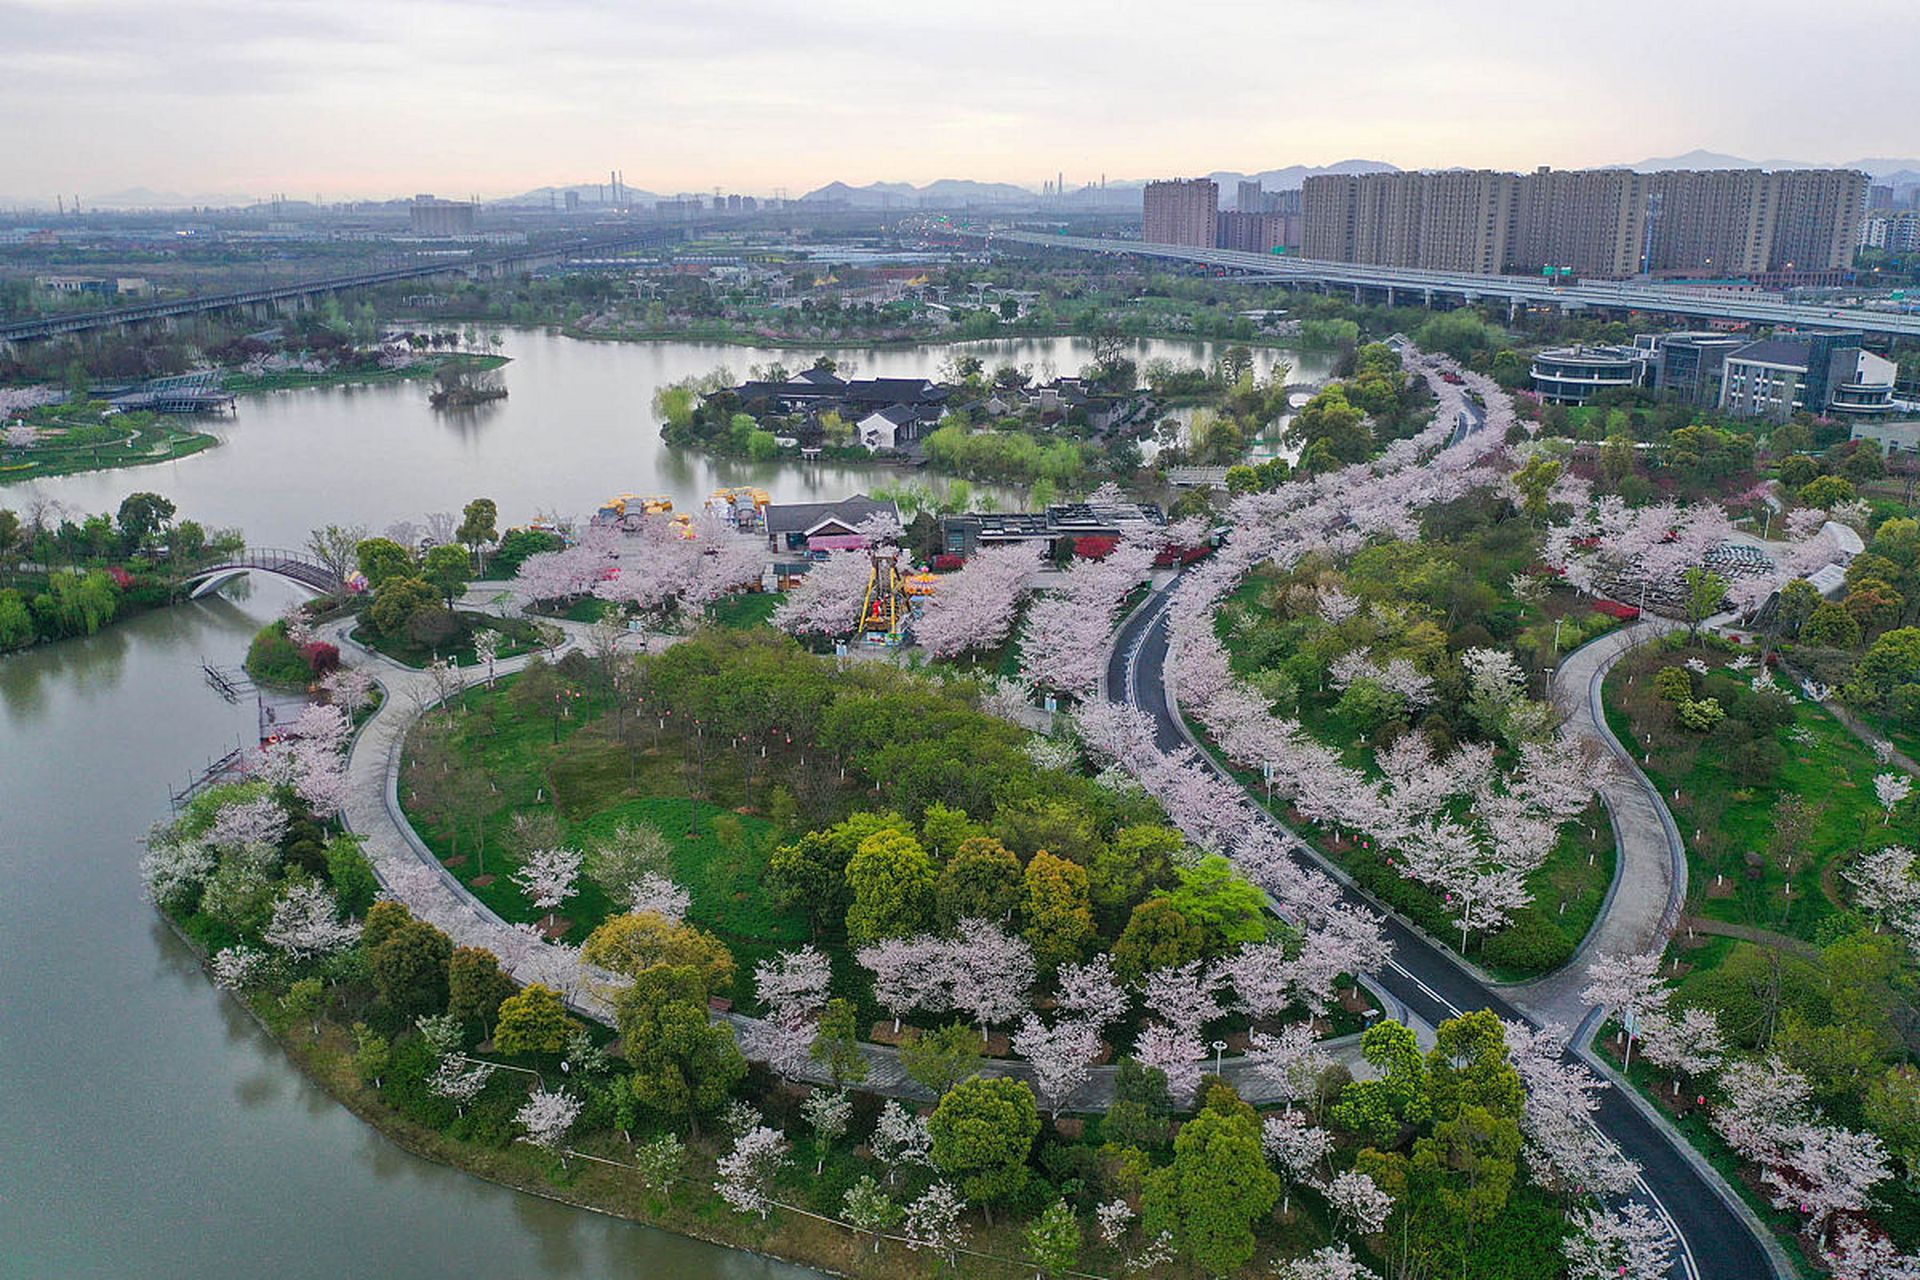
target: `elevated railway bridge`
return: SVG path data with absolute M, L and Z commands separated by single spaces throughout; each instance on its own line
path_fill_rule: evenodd
M 399 282 L 457 276 L 484 279 L 527 272 L 579 258 L 610 254 L 678 238 L 683 228 L 653 228 L 615 236 L 528 247 L 501 254 L 445 259 L 432 262 L 297 281 L 200 296 L 159 300 L 120 307 L 0 323 L 0 347 L 135 325 L 167 322 L 194 315 L 233 311 L 262 311 L 338 293 Z
M 1436 299 L 1507 305 L 1510 319 L 1526 306 L 1607 312 L 1639 312 L 1695 320 L 1725 320 L 1808 329 L 1850 330 L 1912 339 L 1920 337 L 1920 314 L 1793 302 L 1757 295 L 1687 287 L 1672 282 L 1599 280 L 1556 283 L 1550 278 L 1391 268 L 1240 251 L 985 228 L 960 229 L 959 234 L 986 241 L 988 247 L 1007 245 L 1136 257 L 1190 263 L 1253 280 L 1351 290 L 1357 295 L 1380 296 L 1391 305 L 1432 305 Z

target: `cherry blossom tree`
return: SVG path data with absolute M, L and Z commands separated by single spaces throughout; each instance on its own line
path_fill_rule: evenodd
M 1915 876 L 1915 852 L 1905 846 L 1887 846 L 1867 852 L 1842 871 L 1842 878 L 1851 886 L 1855 906 L 1875 919 L 1876 923 L 1891 927 L 1912 945 L 1920 938 L 1920 879 Z
M 1275 1273 L 1277 1280 L 1379 1280 L 1378 1274 L 1354 1258 L 1350 1248 L 1344 1242 L 1325 1246 L 1299 1258 L 1283 1260 L 1278 1264 Z
M 901 1169 L 913 1166 L 931 1166 L 931 1135 L 925 1119 L 909 1111 L 896 1100 L 888 1099 L 882 1108 L 869 1144 L 875 1156 L 888 1170 L 888 1183 L 893 1186 Z
M 1034 1089 L 1042 1104 L 1054 1115 L 1090 1078 L 1093 1058 L 1100 1052 L 1099 1032 L 1092 1024 L 1079 1018 L 1065 1018 L 1049 1026 L 1036 1014 L 1029 1012 L 1012 1038 L 1012 1049 L 1032 1068 Z
M 1225 1011 L 1218 998 L 1225 979 L 1224 971 L 1203 961 L 1191 961 L 1184 964 L 1156 969 L 1148 973 L 1145 985 L 1145 1001 L 1149 1009 L 1182 1035 L 1198 1042 L 1205 1026 L 1221 1017 Z
M 341 666 L 322 677 L 320 684 L 331 704 L 340 708 L 349 718 L 371 705 L 376 682 L 367 668 Z
M 1125 1199 L 1116 1199 L 1096 1206 L 1094 1214 L 1100 1239 L 1107 1248 L 1117 1248 L 1125 1236 L 1135 1216 L 1134 1211 Z
M 1022 939 L 1007 932 L 996 923 L 977 919 L 959 921 L 948 960 L 949 999 L 954 1007 L 971 1015 L 981 1026 L 983 1034 L 990 1025 L 1008 1022 L 1026 1010 L 1037 970 L 1032 948 Z
M 914 638 L 936 657 L 951 658 L 967 652 L 994 648 L 1005 640 L 1040 568 L 1040 549 L 1038 543 L 1016 543 L 980 548 L 960 571 L 940 577 L 935 591 L 914 626 Z
M 574 895 L 583 860 L 582 854 L 572 849 L 558 847 L 532 851 L 511 877 L 537 908 L 546 912 L 546 926 L 551 928 L 555 911 Z
M 223 948 L 212 957 L 211 968 L 215 984 L 224 990 L 239 991 L 259 980 L 268 962 L 268 955 L 242 944 Z
M 1633 1025 L 1665 1008 L 1672 994 L 1658 976 L 1660 957 L 1654 952 L 1603 956 L 1587 968 L 1588 984 L 1580 993 L 1583 1000 L 1604 1006 L 1625 1025 Z M 1629 1032 L 1622 1070 L 1629 1069 L 1635 1036 Z
M 1833 1280 L 1920 1280 L 1920 1254 L 1901 1255 L 1889 1238 L 1857 1225 L 1848 1225 L 1837 1232 L 1831 1249 L 1825 1255 Z
M 557 1155 L 567 1133 L 584 1108 L 582 1101 L 563 1090 L 553 1091 L 540 1087 L 533 1090 L 515 1115 L 515 1123 L 524 1131 L 525 1141 Z
M 472 640 L 476 661 L 486 668 L 488 688 L 494 687 L 495 677 L 495 666 L 500 650 L 502 637 L 499 632 L 490 628 L 483 628 L 473 633 Z
M 1160 1070 L 1166 1077 L 1169 1095 L 1178 1105 L 1190 1104 L 1198 1090 L 1206 1048 L 1198 1035 L 1178 1029 L 1162 1022 L 1150 1022 L 1142 1028 L 1136 1040 L 1134 1055 L 1142 1064 Z
M 810 945 L 759 962 L 754 973 L 756 992 L 768 1009 L 767 1016 L 754 1025 L 745 1038 L 747 1055 L 764 1059 L 776 1073 L 792 1079 L 805 1069 L 816 1035 L 816 1019 L 827 1002 L 831 976 L 830 961 L 815 948 Z
M 1790 1070 L 1779 1059 L 1770 1057 L 1763 1060 L 1737 1060 L 1725 1066 L 1718 1082 L 1725 1101 L 1713 1114 L 1713 1124 L 1734 1150 L 1747 1160 L 1764 1167 L 1783 1163 L 1796 1133 L 1810 1123 L 1811 1085 L 1804 1076 Z
M 233 852 L 243 852 L 266 857 L 277 856 L 279 846 L 285 837 L 290 822 L 285 809 L 269 794 L 225 804 L 217 813 L 205 836 L 206 843 L 217 849 Z
M 770 616 L 771 625 L 790 634 L 836 637 L 851 633 L 859 621 L 860 612 L 871 573 L 871 562 L 867 553 L 859 551 L 832 551 L 825 561 L 816 561 Z
M 1110 956 L 1102 954 L 1083 964 L 1068 964 L 1058 974 L 1056 1002 L 1062 1013 L 1084 1020 L 1099 1034 L 1108 1026 L 1124 1018 L 1131 1008 L 1131 999 L 1115 974 Z
M 198 841 L 176 839 L 157 832 L 149 837 L 141 859 L 140 870 L 147 896 L 154 904 L 168 910 L 184 905 L 215 869 L 216 859 L 206 845 Z
M 1871 1203 L 1870 1188 L 1892 1175 L 1887 1151 L 1877 1135 L 1823 1124 L 1802 1123 L 1789 1130 L 1781 1139 L 1781 1162 L 1766 1166 L 1761 1181 L 1773 1189 L 1774 1207 L 1797 1210 L 1808 1217 L 1808 1228 L 1815 1233 L 1824 1249 L 1827 1231 L 1836 1213 L 1864 1211 Z
M 817 1157 L 816 1176 L 822 1173 L 827 1152 L 831 1145 L 845 1135 L 852 1115 L 852 1098 L 844 1090 L 815 1090 L 802 1102 L 801 1111 L 813 1131 Z
M 1890 823 L 1893 812 L 1911 793 L 1913 785 L 1912 778 L 1904 774 L 1884 771 L 1874 777 L 1875 794 L 1884 811 L 1883 825 Z
M 1289 1112 L 1265 1117 L 1262 1128 L 1262 1146 L 1265 1153 L 1280 1169 L 1286 1189 L 1282 1207 L 1283 1215 L 1290 1212 L 1290 1194 L 1293 1186 L 1313 1184 L 1315 1174 L 1332 1149 L 1332 1137 L 1328 1132 L 1309 1123 L 1302 1113 Z
M 1315 1098 L 1320 1081 L 1333 1064 L 1333 1059 L 1316 1043 L 1310 1023 L 1294 1023 L 1273 1034 L 1255 1032 L 1250 1036 L 1246 1056 L 1247 1064 L 1274 1095 L 1284 1100 L 1290 1115 L 1295 1102 Z
M 1527 1094 L 1521 1121 L 1528 1163 L 1535 1181 L 1547 1187 L 1591 1194 L 1623 1194 L 1633 1186 L 1640 1170 L 1593 1122 L 1603 1084 L 1587 1067 L 1568 1056 L 1565 1030 L 1554 1025 L 1538 1029 L 1522 1022 L 1506 1022 L 1505 1035 L 1509 1056 Z
M 1381 1231 L 1393 1207 L 1393 1199 L 1366 1174 L 1355 1171 L 1348 1171 L 1335 1176 L 1326 1187 L 1327 1199 L 1337 1219 L 1348 1229 L 1360 1235 L 1370 1235 Z
M 632 912 L 657 914 L 670 921 L 677 922 L 684 920 L 691 905 L 691 893 L 658 872 L 643 872 L 628 888 L 626 905 Z
M 1633 1199 L 1616 1210 L 1589 1208 L 1576 1210 L 1572 1218 L 1574 1230 L 1561 1244 L 1569 1266 L 1569 1280 L 1667 1280 L 1677 1242 L 1673 1231 L 1643 1203 Z
M 716 1162 L 716 1172 L 720 1175 L 713 1188 L 730 1207 L 743 1214 L 754 1213 L 764 1220 L 771 1209 L 770 1187 L 778 1172 L 789 1163 L 790 1145 L 781 1131 L 762 1125 L 757 1125 L 738 1136 L 730 1151 Z
M 856 960 L 873 975 L 876 1000 L 894 1017 L 894 1034 L 899 1034 L 903 1017 L 921 1009 L 937 1013 L 950 1007 L 952 985 L 949 979 L 949 945 L 943 940 L 926 935 L 884 939 L 857 951 Z
M 964 1202 L 952 1186 L 944 1182 L 936 1182 L 906 1208 L 905 1226 L 910 1250 L 930 1249 L 950 1263 L 964 1238 L 960 1220 Z
M 1648 1015 L 1640 1030 L 1644 1056 L 1649 1062 L 1674 1072 L 1673 1087 L 1675 1097 L 1679 1097 L 1681 1076 L 1695 1078 L 1715 1070 L 1725 1054 L 1726 1045 L 1715 1014 L 1709 1009 L 1697 1006 L 1684 1009 L 1676 1016 L 1661 1011 Z
M 274 906 L 270 922 L 263 934 L 265 941 L 299 962 L 330 954 L 350 945 L 359 938 L 359 924 L 341 919 L 338 901 L 330 889 L 310 881 L 296 881 L 287 887 Z

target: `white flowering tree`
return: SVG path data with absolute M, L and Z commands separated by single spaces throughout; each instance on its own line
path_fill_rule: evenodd
M 562 1145 L 568 1132 L 581 1113 L 584 1103 L 564 1090 L 550 1091 L 542 1087 L 533 1090 L 515 1115 L 515 1123 L 524 1133 L 524 1140 L 552 1154 L 562 1155 Z
M 1726 1044 L 1716 1016 L 1710 1009 L 1696 1006 L 1683 1009 L 1676 1015 L 1660 1011 L 1649 1015 L 1640 1029 L 1644 1056 L 1650 1062 L 1674 1073 L 1672 1084 L 1675 1096 L 1679 1096 L 1682 1076 L 1697 1079 L 1713 1071 L 1725 1056 Z
M 1131 999 L 1116 974 L 1110 957 L 1103 953 L 1083 964 L 1070 964 L 1062 967 L 1058 974 L 1056 1002 L 1060 1011 L 1091 1024 L 1097 1034 L 1113 1023 L 1123 1019 L 1131 1009 Z
M 584 856 L 577 851 L 560 847 L 532 851 L 511 877 L 536 908 L 546 912 L 546 927 L 551 929 L 555 912 L 576 893 Z
M 1054 1115 L 1090 1078 L 1093 1059 L 1100 1052 L 1100 1036 L 1093 1024 L 1076 1017 L 1062 1018 L 1049 1027 L 1037 1014 L 1029 1012 L 1012 1038 L 1013 1051 L 1027 1062 L 1033 1073 L 1033 1085 L 1040 1102 Z
M 906 1208 L 905 1223 L 909 1249 L 929 1249 L 951 1264 L 957 1250 L 964 1240 L 961 1218 L 964 1202 L 952 1186 L 944 1182 L 936 1182 Z
M 881 1109 L 869 1145 L 875 1156 L 888 1170 L 888 1184 L 893 1185 L 902 1169 L 917 1166 L 931 1167 L 931 1136 L 926 1119 L 909 1111 L 896 1100 L 888 1099 Z
M 1587 968 L 1588 983 L 1581 993 L 1581 999 L 1605 1006 L 1625 1027 L 1635 1026 L 1649 1016 L 1664 1009 L 1673 994 L 1658 976 L 1660 958 L 1657 952 L 1603 956 Z M 1623 1062 L 1623 1071 L 1630 1066 L 1635 1035 L 1629 1031 Z
M 311 881 L 298 881 L 289 885 L 275 903 L 270 921 L 263 935 L 265 941 L 297 961 L 307 961 L 325 956 L 351 945 L 360 935 L 360 925 L 340 918 L 339 902 L 330 889 Z
M 1903 773 L 1883 772 L 1875 776 L 1874 783 L 1875 794 L 1884 811 L 1883 825 L 1889 824 L 1894 811 L 1912 792 L 1913 782 L 1911 777 Z
M 1672 1230 L 1641 1201 L 1627 1201 L 1616 1210 L 1589 1208 L 1576 1210 L 1572 1219 L 1574 1230 L 1561 1244 L 1567 1260 L 1569 1280 L 1667 1280 L 1677 1242 Z
M 895 1035 L 899 1034 L 903 1018 L 916 1011 L 940 1012 L 951 1007 L 948 957 L 951 949 L 944 940 L 925 934 L 907 938 L 886 938 L 859 950 L 855 957 L 873 976 L 876 1000 L 892 1015 Z
M 1332 1148 L 1332 1137 L 1327 1131 L 1309 1123 L 1303 1114 L 1290 1111 L 1265 1117 L 1262 1127 L 1262 1147 L 1267 1156 L 1280 1170 L 1285 1188 L 1282 1209 L 1283 1215 L 1290 1213 L 1291 1189 L 1297 1185 L 1313 1185 L 1317 1172 Z
M 971 1015 L 979 1023 L 984 1035 L 990 1025 L 1005 1023 L 1017 1018 L 1029 1007 L 1030 993 L 1038 971 L 1032 949 L 1024 939 L 1010 933 L 994 922 L 972 919 L 960 921 L 955 930 L 955 942 L 950 946 L 947 972 L 952 1006 Z
M 1319 1082 L 1333 1065 L 1333 1058 L 1319 1046 L 1308 1023 L 1294 1023 L 1275 1033 L 1254 1032 L 1250 1037 L 1245 1057 L 1248 1065 L 1276 1096 L 1284 1100 L 1290 1114 L 1294 1102 L 1317 1098 Z
M 1393 1198 L 1378 1186 L 1369 1175 L 1355 1171 L 1349 1171 L 1336 1175 L 1326 1187 L 1326 1197 L 1337 1219 L 1349 1230 L 1361 1235 L 1375 1234 L 1382 1229 L 1393 1208 Z
M 1377 1273 L 1354 1258 L 1349 1245 L 1338 1243 L 1325 1246 L 1299 1258 L 1281 1260 L 1274 1274 L 1278 1280 L 1379 1280 Z
M 789 1163 L 790 1145 L 781 1131 L 762 1125 L 756 1125 L 738 1136 L 731 1150 L 716 1162 L 716 1172 L 720 1175 L 713 1188 L 731 1208 L 743 1214 L 756 1214 L 764 1221 L 772 1207 L 770 1188 L 779 1171 Z
M 852 1116 L 852 1098 L 845 1090 L 816 1090 L 805 1099 L 801 1107 L 802 1114 L 812 1129 L 817 1157 L 816 1176 L 823 1172 L 825 1159 L 832 1145 L 846 1134 Z

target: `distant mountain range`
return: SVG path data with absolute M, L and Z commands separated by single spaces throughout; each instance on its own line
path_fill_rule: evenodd
M 842 203 L 849 208 L 868 210 L 1004 205 L 1034 207 L 1042 198 L 1033 188 L 1011 183 L 948 178 L 924 184 L 878 181 L 858 186 L 834 180 L 799 197 L 804 204 Z M 1778 159 L 1755 160 L 1699 148 L 1679 155 L 1652 157 L 1612 167 L 1658 172 L 1680 169 L 1711 169 L 1839 167 L 1868 172 L 1877 184 L 1905 187 L 1920 185 L 1920 157 L 1867 157 L 1838 164 Z M 104 193 L 82 193 L 82 208 L 108 210 L 211 208 L 242 208 L 262 203 L 259 196 L 224 192 L 186 194 L 136 187 Z M 1354 158 L 1323 166 L 1294 165 L 1248 173 L 1219 169 L 1206 175 L 1221 185 L 1223 204 L 1230 204 L 1237 182 L 1256 179 L 1268 191 L 1297 190 L 1308 176 L 1400 171 L 1397 165 L 1378 160 Z M 1137 207 L 1138 192 L 1147 179 L 1108 179 L 1103 186 L 1071 188 L 1058 198 L 1062 207 L 1090 210 Z M 597 206 L 606 196 L 606 185 L 595 182 L 541 187 L 485 203 L 497 206 L 543 207 L 562 204 L 568 192 L 578 193 L 584 206 Z M 644 207 L 671 196 L 632 186 L 626 189 L 630 202 Z M 52 209 L 53 202 L 39 197 L 0 202 L 24 209 Z M 288 209 L 306 206 L 306 201 L 288 201 Z
M 1867 171 L 1876 184 L 1898 186 L 1920 185 L 1920 158 L 1865 158 L 1838 163 L 1774 159 L 1758 161 L 1699 149 L 1679 155 L 1650 158 L 1619 166 L 1645 172 L 1661 172 L 1679 169 L 1784 169 L 1829 167 Z

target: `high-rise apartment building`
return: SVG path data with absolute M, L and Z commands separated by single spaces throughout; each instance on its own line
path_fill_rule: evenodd
M 1267 212 L 1220 211 L 1217 221 L 1216 247 L 1244 252 L 1271 253 L 1278 249 L 1298 250 L 1299 244 L 1299 216 Z
M 1142 240 L 1149 243 L 1213 248 L 1217 242 L 1218 185 L 1210 179 L 1150 181 L 1143 191 Z
M 1530 273 L 1545 268 L 1569 269 L 1576 275 L 1616 278 L 1630 276 L 1640 271 L 1646 223 L 1647 176 L 1626 170 L 1555 171 L 1544 167 L 1521 178 L 1517 193 L 1514 228 L 1506 261 L 1507 268 Z
M 1849 266 L 1865 220 L 1868 179 L 1862 172 L 1837 170 L 1632 172 L 1627 170 L 1560 171 L 1543 168 L 1527 175 L 1480 171 L 1314 176 L 1304 181 L 1303 256 L 1372 265 L 1493 274 L 1561 269 L 1586 277 L 1620 278 L 1643 272 L 1730 277 L 1830 271 Z

